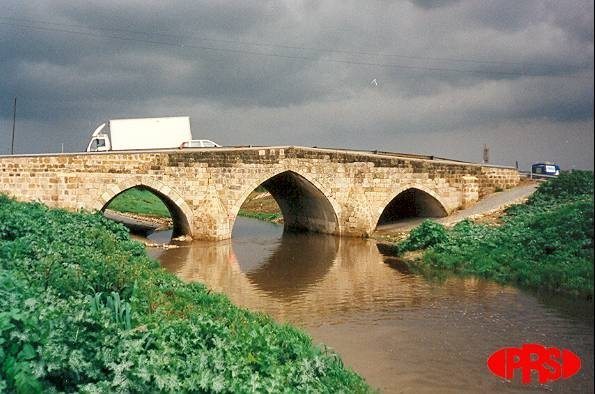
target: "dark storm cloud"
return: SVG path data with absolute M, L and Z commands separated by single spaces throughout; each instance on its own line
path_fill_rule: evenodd
M 396 2 L 322 1 L 183 1 L 173 4 L 154 1 L 103 1 L 74 6 L 71 1 L 1 1 L 4 12 L 0 19 L 0 88 L 4 102 L 0 109 L 0 145 L 6 146 L 11 115 L 11 97 L 19 96 L 19 129 L 18 150 L 32 152 L 56 149 L 56 139 L 68 141 L 66 149 L 79 150 L 94 125 L 108 118 L 177 115 L 191 115 L 195 137 L 211 137 L 227 144 L 285 144 L 326 145 L 420 151 L 477 161 L 481 145 L 489 141 L 495 151 L 505 152 L 514 134 L 541 135 L 542 141 L 558 141 L 571 132 L 565 150 L 516 140 L 515 153 L 496 155 L 509 165 L 526 150 L 521 160 L 555 160 L 590 167 L 594 154 L 583 146 L 592 140 L 593 112 L 593 3 L 586 1 L 486 1 L 424 0 Z M 369 84 L 375 78 L 379 86 Z M 457 140 L 453 148 L 447 142 Z

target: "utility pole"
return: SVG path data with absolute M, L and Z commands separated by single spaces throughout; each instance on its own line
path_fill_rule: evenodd
M 484 144 L 483 153 L 483 163 L 485 164 L 489 163 L 489 149 L 487 145 L 488 144 Z
M 11 155 L 15 154 L 14 153 L 14 143 L 15 133 L 16 113 L 16 109 L 17 99 L 15 95 L 14 99 L 13 112 L 13 119 L 12 132 L 11 151 Z

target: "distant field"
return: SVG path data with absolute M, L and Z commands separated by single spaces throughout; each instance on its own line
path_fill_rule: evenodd
M 283 215 L 275 199 L 263 188 L 259 187 L 255 191 L 251 193 L 242 205 L 238 214 L 240 216 L 255 218 L 260 220 L 277 223 L 283 223 Z
M 107 208 L 115 211 L 126 212 L 155 217 L 170 217 L 169 211 L 164 203 L 153 193 L 144 189 L 132 188 L 125 191 L 119 195 L 111 202 Z

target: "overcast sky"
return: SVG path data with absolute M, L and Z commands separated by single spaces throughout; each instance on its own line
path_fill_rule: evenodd
M 593 168 L 593 0 L 533 0 L 289 1 L 156 1 L 106 0 L 94 2 L 0 0 L 0 155 L 10 152 L 13 98 L 17 97 L 15 153 L 55 152 L 84 150 L 92 130 L 106 119 L 190 115 L 194 139 L 209 138 L 224 145 L 295 145 L 371 149 L 430 154 L 471 161 L 481 161 L 483 144 L 489 145 L 492 163 L 525 166 L 534 161 L 557 161 L 565 168 Z

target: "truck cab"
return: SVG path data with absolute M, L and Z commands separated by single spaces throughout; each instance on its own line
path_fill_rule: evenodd
M 107 123 L 102 123 L 93 133 L 91 139 L 86 150 L 88 152 L 98 152 L 107 151 L 111 150 L 111 145 L 110 140 L 108 134 L 102 133 Z

